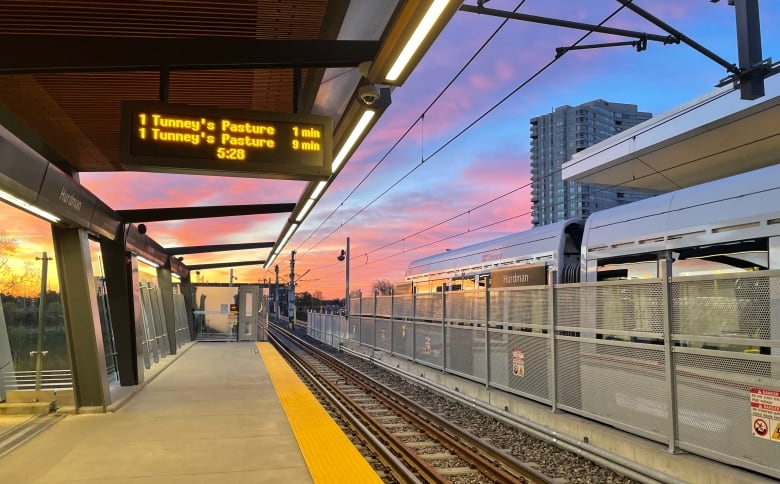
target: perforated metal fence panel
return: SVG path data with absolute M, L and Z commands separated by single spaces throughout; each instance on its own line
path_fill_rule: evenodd
M 445 327 L 446 369 L 483 382 L 487 381 L 485 332 L 484 326 L 476 326 L 470 323 L 448 323 Z
M 378 349 L 384 350 L 389 352 L 392 351 L 392 325 L 390 319 L 382 318 L 377 318 L 375 328 L 375 347 Z
M 392 345 L 392 352 L 398 355 L 412 359 L 414 347 L 413 332 L 414 300 L 414 295 L 393 296 L 393 305 L 392 332 L 393 336 Z
M 415 325 L 415 360 L 425 362 L 439 368 L 443 368 L 444 363 L 443 358 L 443 350 L 444 346 L 441 322 L 437 324 L 418 321 Z
M 498 388 L 546 402 L 549 402 L 550 393 L 549 388 L 551 367 L 550 348 L 550 336 L 545 334 L 528 332 L 501 330 L 491 329 L 489 334 L 490 340 L 490 384 Z
M 392 296 L 376 296 L 376 315 L 388 318 L 392 317 Z
M 780 350 L 780 341 L 772 340 L 772 331 L 778 332 L 780 327 L 780 276 L 741 273 L 705 278 L 690 278 L 672 283 L 672 323 L 675 346 L 674 361 L 679 443 L 681 448 L 749 467 L 759 466 L 763 471 L 780 478 Z M 760 393 L 767 393 L 767 397 L 755 397 Z
M 557 400 L 559 407 L 633 431 L 641 435 L 663 441 L 668 438 L 669 399 L 663 338 L 663 303 L 661 283 L 657 279 L 639 282 L 604 282 L 592 284 L 576 284 L 560 286 L 556 289 L 556 328 L 560 331 L 557 336 L 556 381 Z
M 428 294 L 418 294 L 415 298 L 415 318 L 419 321 L 442 321 L 443 315 L 443 303 L 441 293 L 430 293 Z
M 372 317 L 361 316 L 359 321 L 360 327 L 360 343 L 368 346 L 373 347 L 374 345 L 374 333 L 375 335 L 374 326 L 374 318 Z

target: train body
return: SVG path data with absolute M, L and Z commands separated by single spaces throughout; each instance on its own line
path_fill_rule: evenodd
M 406 272 L 406 281 L 414 283 L 417 292 L 475 288 L 483 284 L 491 270 L 535 263 L 545 263 L 549 271 L 556 270 L 556 283 L 649 278 L 659 277 L 665 264 L 670 275 L 677 276 L 774 269 L 780 269 L 780 164 L 656 196 L 648 199 L 593 213 L 584 224 L 575 220 L 559 222 L 412 261 Z
M 471 245 L 412 261 L 405 274 L 406 281 L 413 283 L 417 293 L 437 292 L 443 289 L 471 289 L 484 285 L 488 274 L 496 269 L 513 267 L 526 264 L 544 264 L 550 269 L 555 268 L 558 272 L 557 282 L 577 282 L 579 275 L 580 244 L 582 235 L 582 224 L 575 220 L 567 220 L 540 227 L 527 231 L 508 235 L 492 240 Z

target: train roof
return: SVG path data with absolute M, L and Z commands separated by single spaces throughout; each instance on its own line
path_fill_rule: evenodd
M 588 259 L 608 257 L 719 243 L 780 234 L 780 168 L 780 164 L 679 190 L 618 207 L 593 213 L 587 220 L 583 237 L 583 251 Z
M 511 262 L 516 264 L 518 259 L 527 259 L 528 263 L 543 260 L 558 260 L 558 251 L 562 248 L 566 229 L 570 226 L 581 222 L 574 220 L 566 220 L 474 244 L 445 252 L 414 260 L 410 263 L 405 274 L 407 278 L 423 274 L 429 274 L 433 275 L 440 272 L 463 271 L 467 274 L 491 267 L 497 267 Z

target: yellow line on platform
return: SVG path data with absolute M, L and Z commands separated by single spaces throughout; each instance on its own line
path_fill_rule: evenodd
M 313 479 L 317 483 L 345 483 L 350 482 L 361 483 L 382 482 L 380 478 L 312 394 L 274 347 L 269 342 L 257 342 L 257 347 L 278 395 Z

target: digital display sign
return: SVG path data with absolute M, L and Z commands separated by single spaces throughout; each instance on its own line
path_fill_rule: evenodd
M 308 180 L 321 180 L 330 176 L 332 151 L 332 120 L 324 116 L 304 115 L 149 102 L 125 101 L 122 106 L 120 161 L 129 170 L 198 174 L 211 174 L 235 176 Z

